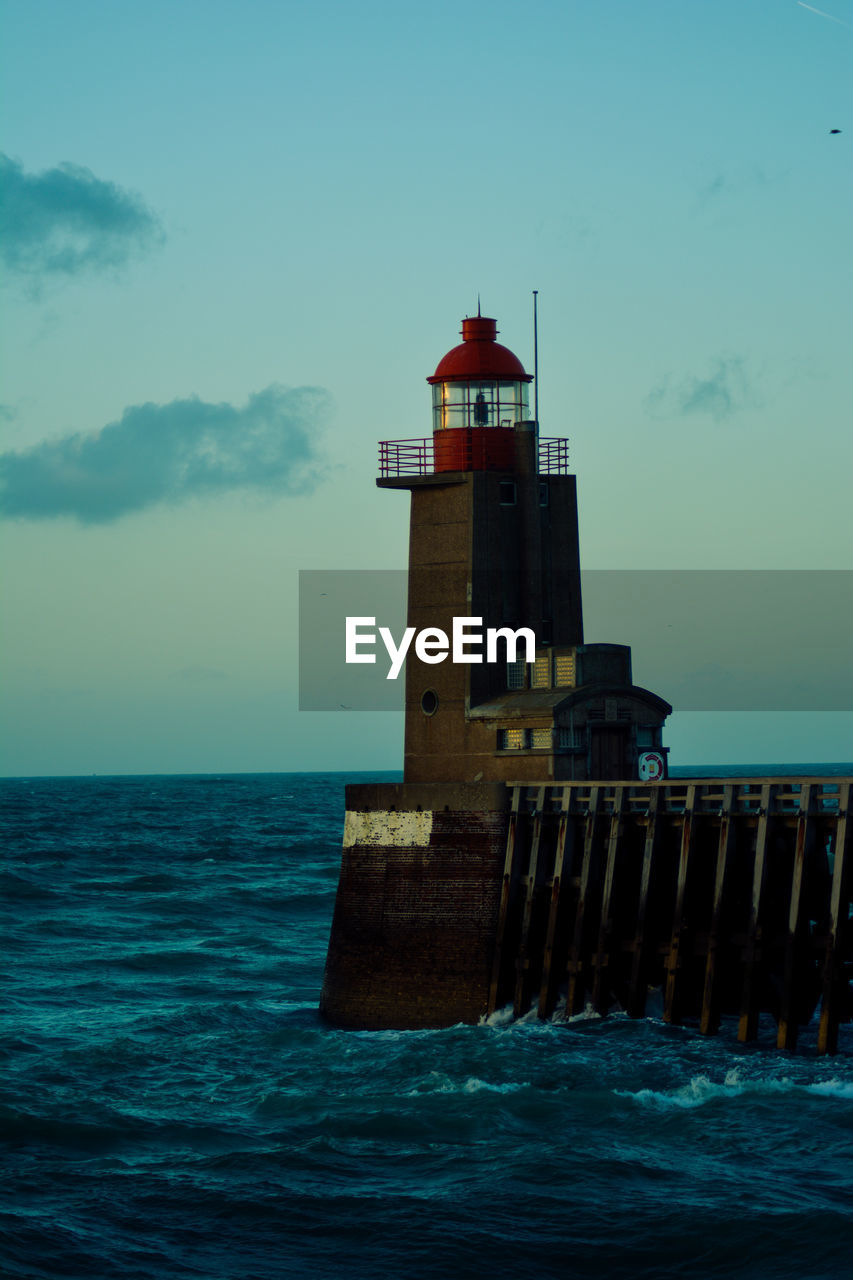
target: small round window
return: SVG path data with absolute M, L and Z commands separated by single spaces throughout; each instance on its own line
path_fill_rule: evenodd
M 421 705 L 423 713 L 428 716 L 432 716 L 437 710 L 439 702 L 437 693 L 431 689 L 423 693 L 421 700 Z

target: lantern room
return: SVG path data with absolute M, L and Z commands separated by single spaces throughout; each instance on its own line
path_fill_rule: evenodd
M 532 379 L 513 352 L 496 341 L 496 320 L 478 315 L 462 321 L 463 342 L 447 353 L 427 380 L 432 386 L 433 424 L 436 471 L 511 468 L 514 448 L 512 434 L 500 437 L 483 435 L 484 429 L 503 429 L 511 431 L 520 423 L 529 423 L 529 384 Z

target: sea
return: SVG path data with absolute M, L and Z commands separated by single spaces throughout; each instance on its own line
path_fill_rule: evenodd
M 547 1023 L 501 1011 L 486 1022 L 432 1031 L 345 1032 L 323 1023 L 317 1006 L 338 878 L 345 783 L 398 778 L 397 774 L 310 774 L 5 779 L 0 785 L 3 815 L 0 1071 L 0 1273 L 4 1280 L 273 1280 L 282 1277 L 430 1280 L 590 1277 L 606 1280 L 664 1277 L 839 1280 L 853 1276 L 853 1028 L 842 1028 L 838 1056 L 818 1059 L 811 1027 L 794 1055 L 775 1050 L 773 1022 L 762 1024 L 758 1043 L 740 1046 L 730 1021 L 714 1039 L 651 1017 L 634 1021 L 618 1014 Z M 807 766 L 817 773 L 853 773 L 850 764 Z

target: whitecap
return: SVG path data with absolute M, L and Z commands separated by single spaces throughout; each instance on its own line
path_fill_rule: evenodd
M 834 1078 L 824 1082 L 814 1083 L 805 1087 L 807 1092 L 821 1096 L 845 1099 L 853 1099 L 853 1081 L 847 1081 Z
M 699 1107 L 716 1100 L 740 1097 L 747 1093 L 777 1093 L 788 1092 L 798 1087 L 794 1081 L 787 1077 L 763 1079 L 748 1079 L 743 1076 L 738 1067 L 727 1071 L 722 1082 L 715 1082 L 709 1076 L 702 1074 L 692 1077 L 687 1084 L 672 1090 L 655 1090 L 647 1088 L 638 1091 L 618 1090 L 612 1091 L 618 1096 L 628 1098 L 640 1104 L 665 1109 L 689 1109 Z
M 569 1024 L 588 1021 L 601 1020 L 602 1016 L 594 1007 L 591 1002 L 587 1002 L 582 1012 L 567 1017 L 563 1016 L 563 1021 Z
M 460 1082 L 441 1072 L 432 1071 L 420 1086 L 407 1091 L 403 1096 L 408 1097 L 418 1097 L 433 1094 L 460 1094 L 471 1095 L 483 1092 L 502 1094 L 513 1093 L 530 1086 L 528 1081 L 516 1082 L 492 1083 L 473 1076 L 467 1078 L 464 1082 Z
M 478 1026 L 486 1026 L 494 1028 L 506 1027 L 514 1021 L 513 1005 L 509 1004 L 500 1009 L 496 1010 L 491 1014 L 481 1016 L 478 1022 Z
M 529 1082 L 507 1082 L 499 1084 L 487 1082 L 476 1077 L 470 1077 L 463 1086 L 461 1091 L 466 1094 L 474 1094 L 482 1091 L 503 1094 L 513 1093 L 525 1088 L 529 1087 Z

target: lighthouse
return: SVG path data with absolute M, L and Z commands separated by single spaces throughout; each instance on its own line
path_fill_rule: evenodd
M 525 795 L 566 799 L 590 779 L 597 795 L 599 781 L 664 777 L 666 756 L 660 737 L 670 704 L 632 683 L 630 647 L 584 640 L 576 486 L 565 437 L 543 437 L 529 411 L 530 378 L 518 356 L 498 342 L 497 321 L 479 314 L 462 320 L 462 342 L 450 348 L 427 377 L 431 399 L 431 433 L 422 437 L 380 442 L 378 488 L 411 493 L 407 630 L 421 639 L 406 658 L 404 781 L 348 785 L 342 863 L 321 999 L 322 1013 L 337 1025 L 356 1028 L 441 1026 L 477 1020 L 513 987 L 514 948 L 538 936 L 541 908 L 525 915 L 530 930 L 516 924 L 520 866 L 526 859 L 531 906 L 551 890 L 538 882 L 536 839 L 515 840 Z M 447 639 L 460 632 L 497 638 L 494 647 L 472 642 L 450 656 Z M 557 986 L 548 978 L 542 1008 L 552 1010 Z M 562 914 L 548 933 L 563 947 Z M 520 1010 L 530 986 L 526 977 L 514 1000 Z M 575 836 L 564 822 L 561 849 Z
M 664 773 L 663 723 L 672 708 L 662 699 L 632 683 L 630 648 L 619 644 L 584 644 L 581 592 L 576 477 L 569 472 L 568 439 L 541 436 L 529 409 L 530 376 L 517 356 L 497 340 L 497 321 L 479 314 L 462 320 L 462 341 L 443 356 L 428 379 L 432 401 L 431 437 L 381 442 L 379 488 L 411 491 L 408 597 L 408 625 L 418 633 L 435 630 L 450 637 L 469 618 L 468 631 L 499 636 L 491 661 L 483 646 L 470 645 L 462 660 L 440 661 L 411 651 L 406 663 L 405 782 L 454 782 L 637 777 L 653 756 L 659 777 Z M 535 638 L 532 655 L 529 644 L 507 643 L 522 632 Z

